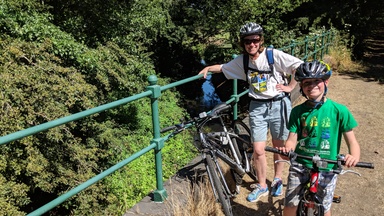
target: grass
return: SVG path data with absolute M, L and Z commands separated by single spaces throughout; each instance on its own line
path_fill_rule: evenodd
M 336 45 L 331 47 L 328 54 L 324 55 L 323 60 L 330 65 L 334 73 L 353 72 L 355 72 L 364 71 L 365 69 L 361 62 L 352 61 L 351 52 L 346 46 L 340 44 L 336 44 Z
M 171 214 L 171 215 L 176 216 L 193 216 L 197 215 L 202 216 L 220 216 L 224 215 L 221 209 L 220 205 L 216 200 L 214 196 L 208 180 L 207 181 L 192 183 L 190 187 L 184 188 L 183 193 L 187 193 L 187 200 L 179 199 L 174 199 L 178 197 L 173 197 L 168 204 L 167 208 Z

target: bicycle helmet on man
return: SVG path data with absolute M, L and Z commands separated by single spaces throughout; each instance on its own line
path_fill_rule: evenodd
M 263 35 L 263 29 L 259 24 L 252 22 L 250 22 L 244 25 L 240 28 L 240 38 L 242 39 L 247 36 L 252 35 Z

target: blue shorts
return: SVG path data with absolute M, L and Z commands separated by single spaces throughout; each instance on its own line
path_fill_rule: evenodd
M 285 206 L 293 207 L 294 206 L 298 206 L 300 199 L 303 194 L 299 194 L 304 186 L 305 188 L 305 183 L 309 180 L 310 176 L 309 171 L 302 173 L 296 171 L 290 168 L 289 173 L 287 187 L 285 195 Z M 318 190 L 317 195 L 323 199 L 324 212 L 331 210 L 331 205 L 333 201 L 334 191 L 336 187 L 337 178 L 337 174 L 330 172 L 319 172 L 319 179 Z
M 284 97 L 283 99 L 276 101 L 259 101 L 251 100 L 249 108 L 249 122 L 251 129 L 252 138 L 252 142 L 256 142 L 267 141 L 267 137 L 268 129 L 269 129 L 273 140 L 286 140 L 288 136 L 289 132 L 287 126 L 292 107 L 290 97 Z

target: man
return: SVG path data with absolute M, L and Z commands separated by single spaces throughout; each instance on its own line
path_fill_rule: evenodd
M 247 80 L 249 84 L 249 96 L 251 100 L 249 108 L 251 133 L 252 135 L 254 165 L 257 173 L 258 183 L 253 191 L 248 195 L 247 200 L 251 202 L 257 202 L 260 197 L 268 195 L 269 190 L 266 181 L 267 166 L 266 157 L 264 149 L 266 145 L 268 130 L 269 128 L 272 139 L 273 147 L 282 147 L 288 135 L 288 131 L 286 127 L 291 109 L 291 102 L 288 94 L 295 88 L 297 82 L 293 78 L 288 85 L 284 74 L 293 75 L 295 70 L 302 62 L 300 59 L 278 50 L 273 50 L 273 57 L 274 61 L 273 68 L 269 65 L 264 44 L 263 28 L 257 23 L 250 22 L 241 27 L 240 32 L 240 43 L 244 53 L 226 64 L 207 66 L 198 73 L 203 74 L 205 79 L 208 72 L 217 73 L 223 72 L 228 79 L 236 79 Z M 278 196 L 282 195 L 282 172 L 285 164 L 279 163 L 274 165 L 275 174 L 272 184 L 272 196 Z M 281 155 L 275 154 L 273 160 L 281 159 Z M 244 67 L 244 61 L 249 63 L 245 65 L 246 71 Z

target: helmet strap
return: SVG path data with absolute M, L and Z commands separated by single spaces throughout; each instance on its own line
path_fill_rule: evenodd
M 308 106 L 314 109 L 318 108 L 319 107 L 324 104 L 325 100 L 325 97 L 327 93 L 328 88 L 327 87 L 324 81 L 324 92 L 320 101 L 309 99 L 303 92 L 301 87 L 300 90 L 300 91 L 305 98 L 307 98 L 307 101 L 304 103 Z

